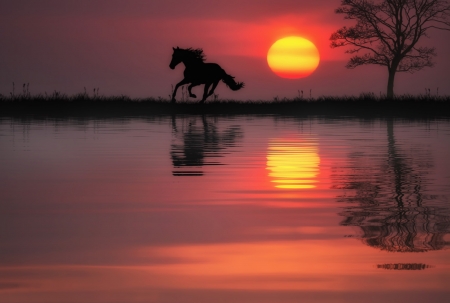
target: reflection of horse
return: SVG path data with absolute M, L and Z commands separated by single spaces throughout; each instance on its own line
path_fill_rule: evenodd
M 222 130 L 217 126 L 215 122 L 207 121 L 207 117 L 203 116 L 199 124 L 197 118 L 190 117 L 177 119 L 174 115 L 172 118 L 173 138 L 173 143 L 171 146 L 171 156 L 174 169 L 173 176 L 203 176 L 203 166 L 222 165 L 220 158 L 226 154 L 225 149 L 235 146 L 236 141 L 242 137 L 242 132 L 239 126 L 231 126 Z
M 185 64 L 184 79 L 176 84 L 172 96 L 172 102 L 176 101 L 175 97 L 178 87 L 190 83 L 191 83 L 188 88 L 189 96 L 193 98 L 197 98 L 191 91 L 192 87 L 202 84 L 205 84 L 203 97 L 200 103 L 203 103 L 207 97 L 212 95 L 220 80 L 221 80 L 231 89 L 235 91 L 244 87 L 244 83 L 235 81 L 233 77 L 227 74 L 218 64 L 212 63 L 204 63 L 204 55 L 202 49 L 194 49 L 190 48 L 186 49 L 177 48 L 173 48 L 174 52 L 173 53 L 171 62 L 169 66 L 172 70 L 181 62 Z M 209 88 L 212 84 L 212 89 L 208 92 Z

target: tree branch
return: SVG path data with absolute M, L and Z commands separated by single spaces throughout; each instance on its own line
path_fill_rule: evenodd
M 361 53 L 350 58 L 347 67 L 354 68 L 360 65 L 372 64 L 388 66 L 388 68 L 397 67 L 397 71 L 406 71 L 413 72 L 433 65 L 431 58 L 436 56 L 434 48 L 415 48 L 422 36 L 427 36 L 427 31 L 431 29 L 450 30 L 450 6 L 447 1 L 441 0 L 341 0 L 341 6 L 334 11 L 339 14 L 343 14 L 345 19 L 356 20 L 356 25 L 352 27 L 343 27 L 331 35 L 331 47 L 354 46 L 345 52 L 352 54 Z

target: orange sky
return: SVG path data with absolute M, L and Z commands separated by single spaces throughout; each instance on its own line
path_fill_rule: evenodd
M 81 1 L 19 1 L 0 2 L 0 30 L 2 68 L 0 72 L 0 94 L 8 95 L 12 90 L 12 82 L 16 82 L 16 94 L 23 83 L 30 83 L 31 93 L 49 93 L 55 90 L 70 94 L 83 92 L 85 87 L 90 92 L 95 88 L 100 88 L 100 93 L 108 95 L 125 94 L 134 97 L 167 97 L 171 92 L 171 85 L 181 80 L 183 67 L 179 66 L 174 71 L 168 68 L 173 46 L 203 48 L 208 62 L 218 62 L 229 74 L 246 83 L 245 89 L 234 93 L 221 84 L 217 91 L 220 98 L 249 99 L 268 99 L 298 96 L 298 89 L 307 92 L 311 89 L 313 98 L 322 95 L 357 95 L 362 92 L 384 93 L 388 74 L 384 67 L 369 66 L 350 70 L 344 69 L 348 58 L 343 49 L 329 49 L 329 38 L 331 33 L 349 22 L 333 12 L 339 4 L 339 0 L 303 1 L 286 0 L 276 1 L 198 0 L 194 1 Z M 299 35 L 312 41 L 320 51 L 321 61 L 317 71 L 307 78 L 292 80 L 279 78 L 267 66 L 266 55 L 269 48 L 276 40 L 291 35 Z M 438 48 L 437 66 L 413 74 L 399 74 L 396 80 L 396 92 L 402 93 L 420 94 L 426 86 L 434 91 L 439 87 L 440 94 L 449 94 L 448 81 L 450 62 L 445 54 L 450 53 L 450 40 L 447 32 L 430 32 L 431 38 L 423 41 Z

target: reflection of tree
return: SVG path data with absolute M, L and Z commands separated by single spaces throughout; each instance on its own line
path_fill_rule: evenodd
M 171 146 L 171 157 L 174 168 L 173 175 L 178 176 L 199 176 L 203 175 L 202 167 L 208 165 L 222 165 L 218 158 L 224 157 L 224 150 L 235 145 L 236 140 L 242 136 L 242 132 L 239 126 L 232 126 L 221 131 L 214 121 L 208 121 L 204 115 L 200 119 L 197 117 L 190 117 L 177 119 L 172 116 L 172 125 L 174 141 Z
M 444 243 L 444 236 L 450 232 L 449 210 L 439 206 L 438 196 L 425 194 L 424 189 L 428 183 L 427 176 L 427 170 L 431 167 L 429 155 L 418 149 L 412 154 L 404 154 L 399 148 L 394 136 L 394 124 L 391 119 L 387 124 L 387 134 L 388 140 L 387 157 L 369 157 L 363 153 L 355 153 L 351 155 L 351 173 L 342 175 L 335 175 L 335 178 L 339 178 L 338 182 L 343 184 L 335 187 L 350 190 L 354 194 L 337 197 L 339 201 L 349 203 L 340 214 L 346 218 L 340 224 L 346 226 L 359 226 L 362 231 L 361 239 L 368 245 L 382 250 L 400 252 L 421 252 L 441 249 L 449 243 Z M 363 161 L 371 161 L 370 165 Z

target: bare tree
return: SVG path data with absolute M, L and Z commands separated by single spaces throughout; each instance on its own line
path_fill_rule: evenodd
M 383 0 L 379 1 L 361 0 L 342 0 L 340 7 L 335 10 L 336 14 L 345 14 L 345 19 L 356 20 L 356 25 L 351 27 L 343 27 L 331 35 L 331 47 L 353 46 L 345 52 L 353 55 L 346 67 L 352 69 L 361 65 L 373 64 L 387 67 L 389 73 L 387 89 L 387 98 L 394 98 L 394 80 L 396 72 L 415 72 L 427 67 L 433 67 L 432 57 L 436 56 L 434 47 L 419 47 L 418 43 L 421 37 L 428 37 L 427 33 L 429 29 L 450 30 L 450 6 L 448 1 L 438 0 Z

